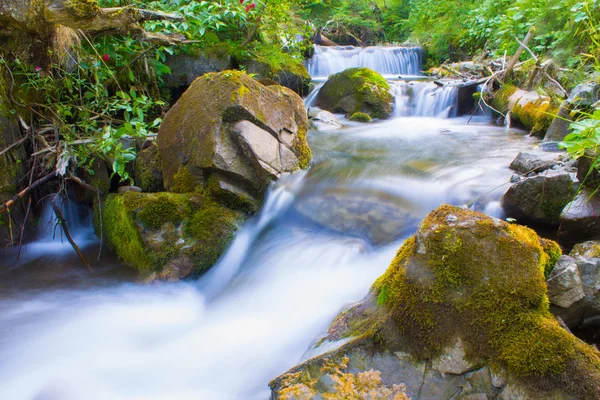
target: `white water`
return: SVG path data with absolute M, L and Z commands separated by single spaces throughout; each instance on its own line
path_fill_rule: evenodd
M 395 103 L 394 114 L 401 117 L 412 116 L 448 118 L 456 117 L 457 113 L 458 99 L 458 88 L 449 86 L 440 87 L 432 82 L 425 82 L 413 81 L 411 82 L 399 81 L 397 82 L 392 82 L 392 91 L 395 97 Z
M 146 286 L 99 278 L 102 262 L 91 274 L 82 269 L 70 246 L 43 239 L 27 248 L 28 261 L 8 270 L 0 269 L 0 399 L 14 400 L 266 400 L 269 396 L 268 381 L 299 362 L 308 348 L 342 308 L 363 298 L 373 281 L 386 269 L 403 239 L 400 235 L 390 246 L 373 248 L 363 237 L 329 230 L 297 214 L 295 205 L 308 196 L 321 198 L 323 208 L 328 206 L 327 190 L 337 190 L 361 198 L 378 198 L 406 208 L 407 234 L 415 230 L 415 222 L 442 203 L 464 204 L 508 181 L 512 172 L 506 168 L 518 151 L 533 148 L 537 142 L 521 133 L 490 126 L 485 118 L 477 117 L 468 126 L 465 118 L 400 118 L 328 132 L 311 132 L 309 138 L 315 160 L 310 171 L 285 178 L 271 188 L 262 212 L 242 228 L 219 264 L 197 282 Z M 61 264 L 72 265 L 86 282 L 61 281 L 61 275 L 56 276 L 56 265 L 41 256 L 52 250 Z M 498 201 L 503 192 L 502 188 L 476 201 L 474 207 L 500 217 Z M 407 115 L 424 108 L 423 115 L 442 116 L 448 107 L 414 104 L 416 98 L 406 99 Z M 422 89 L 419 102 L 427 103 L 427 90 Z M 40 281 L 33 284 L 24 279 L 15 282 L 14 275 Z M 80 231 L 85 236 L 91 234 L 89 227 Z M 48 283 L 41 277 L 52 276 Z
M 355 67 L 366 67 L 374 70 L 385 76 L 393 77 L 397 78 L 399 75 L 410 76 L 420 75 L 422 52 L 420 48 L 416 47 L 368 47 L 364 48 L 351 46 L 337 47 L 333 47 L 315 46 L 315 51 L 313 57 L 307 61 L 306 66 L 309 73 L 313 78 L 325 78 L 332 74 L 340 72 L 348 68 Z

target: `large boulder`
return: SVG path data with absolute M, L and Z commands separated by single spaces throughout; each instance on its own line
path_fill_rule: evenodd
M 197 275 L 208 269 L 219 259 L 236 232 L 240 223 L 246 218 L 246 214 L 228 208 L 217 202 L 210 196 L 198 193 L 190 194 L 166 193 L 140 193 L 133 191 L 127 191 L 123 194 L 112 194 L 107 197 L 99 214 L 100 208 L 95 208 L 94 225 L 97 234 L 102 237 L 127 265 L 138 270 L 142 279 L 178 280 L 185 277 Z
M 136 184 L 145 192 L 159 192 L 164 190 L 162 174 L 162 164 L 160 158 L 160 154 L 157 146 L 152 144 L 143 149 L 138 153 L 135 161 L 134 176 Z
M 414 237 L 407 240 L 397 254 L 386 273 L 377 280 L 364 301 L 344 311 L 336 318 L 311 354 L 316 355 L 270 382 L 273 399 L 350 398 L 367 384 L 372 390 L 371 398 L 393 398 L 405 395 L 413 399 L 582 399 L 600 398 L 600 353 L 562 328 L 549 312 L 544 273 L 553 259 L 546 251 L 548 243 L 542 240 L 530 229 L 491 218 L 479 213 L 451 206 L 441 206 L 423 221 Z
M 559 225 L 561 213 L 567 204 L 572 200 L 575 193 L 575 179 L 569 172 L 558 170 L 548 170 L 534 176 L 520 179 L 509 188 L 502 199 L 502 205 L 507 217 L 516 218 L 519 222 L 542 225 Z
M 311 159 L 311 153 L 306 140 L 308 121 L 303 101 L 295 92 L 278 85 L 264 86 L 244 73 L 237 71 L 207 74 L 197 79 L 193 83 L 166 115 L 160 129 L 157 140 L 162 164 L 164 185 L 167 190 L 189 193 L 199 186 L 207 186 L 212 182 L 222 190 L 229 192 L 233 196 L 248 202 L 260 202 L 269 183 L 285 172 L 292 172 L 300 168 L 307 168 Z
M 374 118 L 388 118 L 392 113 L 394 105 L 394 98 L 390 91 L 390 87 L 387 81 L 378 73 L 368 68 L 350 68 L 338 73 L 330 76 L 327 81 L 320 90 L 317 98 L 316 105 L 325 110 L 338 113 L 345 113 L 351 115 L 357 112 L 365 113 Z

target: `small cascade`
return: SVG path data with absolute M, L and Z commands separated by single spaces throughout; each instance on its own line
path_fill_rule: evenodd
M 392 90 L 395 97 L 395 116 L 402 117 L 412 116 L 450 118 L 457 116 L 458 88 L 449 86 L 440 87 L 432 82 L 408 82 L 400 81 L 392 83 Z
M 280 179 L 275 187 L 269 191 L 259 215 L 253 220 L 247 223 L 238 233 L 226 252 L 214 267 L 198 281 L 198 285 L 205 298 L 209 300 L 218 294 L 223 292 L 224 288 L 230 283 L 242 266 L 255 240 L 266 228 L 292 204 L 304 181 L 305 172 L 299 172 Z
M 324 83 L 318 83 L 310 93 L 305 99 L 304 102 L 305 106 L 307 109 L 314 106 L 315 105 L 318 94 Z
M 355 67 L 366 67 L 374 70 L 385 76 L 397 78 L 399 75 L 410 76 L 420 75 L 420 71 L 422 58 L 422 50 L 418 47 L 369 47 L 363 48 L 350 46 L 340 47 L 331 47 L 315 46 L 315 51 L 313 57 L 308 60 L 306 66 L 309 73 L 314 79 L 325 78 L 332 74 L 340 72 L 348 68 Z

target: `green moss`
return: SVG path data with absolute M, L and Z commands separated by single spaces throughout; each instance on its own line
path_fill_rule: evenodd
M 211 174 L 208 180 L 208 184 L 206 185 L 205 192 L 211 197 L 216 200 L 221 204 L 226 206 L 231 209 L 238 210 L 250 213 L 257 211 L 257 206 L 253 200 L 239 193 L 234 194 L 229 191 L 222 189 L 220 185 L 219 179 L 216 174 Z
M 530 130 L 532 135 L 540 136 L 544 134 L 550 126 L 554 118 L 558 113 L 560 107 L 551 104 L 550 100 L 539 99 L 533 102 L 530 102 L 523 106 L 517 102 L 511 111 L 514 118 L 518 119 L 526 129 Z
M 198 181 L 196 177 L 190 172 L 188 168 L 184 166 L 174 176 L 173 180 L 173 184 L 171 187 L 171 191 L 175 193 L 189 193 L 194 192 L 198 185 Z
M 342 72 L 330 76 L 327 82 L 320 90 L 317 105 L 322 108 L 334 112 L 343 112 L 351 114 L 358 112 L 366 113 L 373 118 L 386 118 L 390 116 L 393 110 L 393 96 L 390 92 L 390 87 L 388 83 L 381 75 L 374 71 L 367 68 L 349 68 Z
M 225 250 L 237 231 L 241 216 L 237 213 L 221 205 L 206 197 L 203 201 L 202 205 L 198 210 L 194 212 L 186 226 L 186 231 L 196 242 L 193 248 L 194 258 L 196 262 L 196 272 L 201 272 L 213 266 Z
M 497 221 L 481 214 L 450 206 L 442 206 L 427 217 L 422 223 L 416 236 L 406 241 L 384 275 L 375 282 L 373 290 L 380 304 L 378 335 L 387 346 L 408 349 L 419 359 L 436 357 L 459 336 L 464 340 L 468 359 L 486 360 L 494 367 L 504 367 L 509 375 L 533 390 L 547 394 L 572 388 L 574 398 L 600 398 L 600 360 L 597 353 L 561 328 L 550 314 L 544 274 L 555 261 L 560 250 L 552 241 L 540 241 L 535 232 L 525 227 Z M 389 334 L 391 326 L 402 334 L 398 337 Z M 582 385 L 572 385 L 573 380 L 579 382 L 593 379 Z M 447 223 L 449 217 L 457 222 Z
M 124 204 L 128 211 L 135 213 L 136 217 L 145 227 L 156 229 L 160 228 L 163 224 L 168 223 L 178 224 L 190 213 L 190 205 L 187 197 L 172 193 L 165 192 L 153 194 L 149 194 L 132 192 L 126 192 L 123 196 L 124 200 Z
M 112 194 L 107 197 L 102 210 L 102 235 L 109 244 L 122 259 L 127 264 L 142 272 L 152 270 L 152 265 L 146 251 L 144 246 L 133 216 L 133 212 L 125 205 L 125 196 Z M 96 233 L 100 236 L 100 224 L 95 222 Z
M 299 127 L 299 128 L 295 142 L 296 155 L 298 159 L 300 168 L 305 170 L 309 167 L 312 160 L 312 152 L 308 144 L 307 137 L 307 129 L 303 127 Z
M 68 0 L 64 2 L 65 6 L 70 13 L 74 16 L 80 19 L 90 19 L 94 17 L 99 14 L 100 8 L 96 0 Z
M 558 244 L 554 241 L 548 239 L 540 238 L 540 242 L 547 257 L 544 263 L 544 275 L 546 279 L 550 276 L 550 274 L 554 268 L 558 260 L 562 255 L 562 250 Z
M 504 84 L 501 89 L 497 91 L 494 95 L 492 104 L 494 108 L 499 111 L 504 113 L 508 111 L 509 101 L 510 97 L 519 89 L 517 87 L 509 84 Z
M 349 120 L 351 121 L 367 123 L 372 121 L 372 119 L 368 114 L 360 112 L 356 112 L 350 116 Z
M 139 152 L 136 158 L 135 165 L 135 181 L 138 186 L 142 188 L 143 192 L 158 192 L 163 190 L 162 169 L 161 161 L 159 152 L 155 145 Z

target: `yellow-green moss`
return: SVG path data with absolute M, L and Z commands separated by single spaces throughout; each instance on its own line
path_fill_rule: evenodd
M 190 206 L 188 198 L 179 194 L 164 192 L 154 194 L 150 194 L 133 192 L 127 192 L 123 195 L 124 205 L 128 211 L 135 213 L 137 219 L 146 227 L 156 229 L 160 228 L 162 225 L 169 222 L 175 224 L 180 223 L 190 213 Z
M 544 264 L 544 273 L 546 280 L 549 276 L 558 260 L 562 255 L 562 250 L 560 246 L 554 241 L 548 239 L 540 238 L 540 244 L 542 245 L 545 255 L 547 255 L 546 260 Z
M 307 129 L 303 127 L 299 127 L 295 141 L 295 153 L 298 159 L 300 168 L 305 170 L 309 167 L 312 160 L 312 152 L 308 144 L 307 137 Z
M 162 172 L 162 168 L 159 151 L 155 146 L 140 151 L 136 158 L 134 175 L 136 184 L 142 188 L 143 192 L 158 192 L 163 190 Z
M 557 255 L 557 246 L 549 241 L 541 243 L 535 232 L 525 227 L 505 223 L 471 211 L 449 206 L 442 206 L 427 217 L 422 223 L 416 236 L 406 241 L 384 275 L 375 282 L 373 289 L 380 305 L 379 337 L 389 346 L 400 346 L 411 351 L 418 359 L 437 356 L 459 336 L 464 340 L 468 359 L 487 360 L 492 366 L 505 368 L 509 375 L 533 390 L 546 394 L 564 390 L 566 386 L 572 387 L 573 399 L 600 398 L 600 362 L 599 354 L 562 329 L 549 313 L 544 273 Z M 396 339 L 389 335 L 390 324 L 402 334 Z M 584 385 L 571 385 L 572 379 L 578 382 L 593 379 Z M 573 365 L 580 365 L 574 371 Z
M 509 84 L 504 84 L 501 89 L 498 90 L 494 95 L 493 99 L 492 106 L 499 111 L 504 113 L 508 111 L 509 101 L 510 97 L 519 89 L 517 87 Z
M 64 3 L 67 10 L 74 16 L 80 19 L 90 19 L 96 16 L 100 12 L 100 8 L 96 0 L 68 0 L 64 2 Z
M 102 229 L 102 235 L 107 243 L 114 249 L 118 256 L 122 258 L 124 262 L 142 272 L 151 270 L 152 266 L 133 217 L 133 213 L 125 205 L 125 197 L 121 195 L 112 194 L 107 197 L 102 209 L 102 226 L 97 222 L 94 224 L 97 234 L 100 235 Z M 100 209 L 96 206 L 96 213 Z
M 558 106 L 551 104 L 550 100 L 540 99 L 533 102 L 529 102 L 523 106 L 519 103 L 515 104 L 511 111 L 514 118 L 518 119 L 523 125 L 527 129 L 531 131 L 531 134 L 538 136 L 544 134 L 550 126 L 554 118 L 558 113 Z
M 349 119 L 351 121 L 367 123 L 372 121 L 372 119 L 368 114 L 360 112 L 356 112 L 352 114 Z
M 178 193 L 189 193 L 194 192 L 198 184 L 197 178 L 190 172 L 188 168 L 184 166 L 174 176 L 173 180 L 173 184 L 171 187 L 171 192 Z
M 196 264 L 196 272 L 201 272 L 213 266 L 225 250 L 238 229 L 238 225 L 241 219 L 239 214 L 221 205 L 206 197 L 203 201 L 202 205 L 198 210 L 194 212 L 186 226 L 186 232 L 197 241 L 193 249 L 194 257 Z

